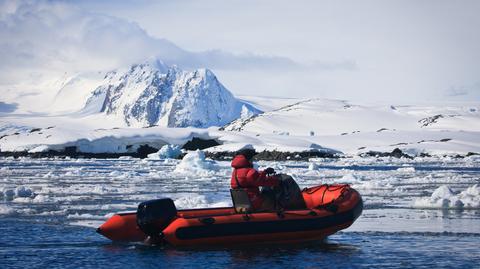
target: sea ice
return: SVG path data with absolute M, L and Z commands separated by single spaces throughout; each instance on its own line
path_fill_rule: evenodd
M 360 178 L 352 173 L 348 173 L 344 175 L 343 175 L 339 182 L 349 183 L 353 183 L 360 182 L 361 180 Z
M 172 159 L 176 158 L 182 154 L 181 146 L 177 145 L 173 145 L 167 144 L 162 147 L 158 152 L 154 153 L 148 155 L 148 159 L 154 160 L 167 159 L 172 158 Z
M 15 211 L 11 208 L 7 206 L 3 205 L 0 205 L 0 215 L 9 215 L 14 213 Z
M 186 154 L 183 158 L 181 162 L 175 168 L 174 172 L 183 174 L 200 175 L 207 175 L 215 173 L 219 168 L 215 161 L 210 160 L 206 160 L 204 151 L 196 150 L 198 151 L 192 151 Z
M 92 226 L 99 226 L 107 214 L 135 210 L 139 202 L 164 197 L 171 197 L 179 209 L 206 207 L 232 206 L 229 193 L 231 168 L 230 161 L 209 161 L 202 151 L 189 153 L 183 160 L 165 159 L 169 162 L 137 159 L 76 159 L 50 158 L 41 160 L 30 158 L 0 158 L 0 166 L 9 168 L 0 171 L 0 215 L 50 222 Z M 433 230 L 478 233 L 478 210 L 468 210 L 472 208 L 480 208 L 480 185 L 478 181 L 478 159 L 470 158 L 468 165 L 464 159 L 454 158 L 447 160 L 437 157 L 423 158 L 421 162 L 409 159 L 381 158 L 343 158 L 327 160 L 316 159 L 309 162 L 289 161 L 257 161 L 261 169 L 272 167 L 280 172 L 294 176 L 301 188 L 324 184 L 349 183 L 362 194 L 365 207 L 364 212 L 357 222 L 364 223 L 368 231 L 399 229 L 411 231 Z M 449 210 L 423 210 L 424 208 L 453 209 L 464 209 L 460 214 L 457 210 L 453 219 Z M 403 168 L 416 167 L 409 172 L 397 171 L 398 167 Z M 318 170 L 308 170 L 312 162 L 320 166 Z M 66 172 L 81 171 L 65 178 Z M 445 221 L 456 224 L 446 228 Z
M 105 219 L 105 217 L 107 216 L 103 215 L 102 216 L 85 213 L 86 214 L 80 214 L 77 212 L 73 213 L 75 214 L 71 214 L 67 216 L 67 219 L 82 219 L 80 220 L 88 219 L 101 220 Z
M 312 171 L 317 170 L 318 170 L 318 165 L 314 163 L 310 163 L 308 167 L 308 170 Z
M 442 185 L 435 190 L 430 197 L 426 197 L 418 198 L 414 200 L 414 207 L 421 208 L 444 208 L 467 209 L 480 208 L 480 187 L 476 184 L 457 194 L 455 194 L 451 188 L 446 185 Z
M 218 207 L 224 207 L 231 206 L 231 202 L 229 201 L 220 201 L 212 202 L 213 198 L 211 196 L 210 198 L 204 195 L 192 194 L 188 194 L 190 195 L 183 196 L 175 200 L 174 202 L 177 208 L 181 209 L 194 208 Z
M 15 200 L 13 199 L 20 198 L 32 198 L 35 196 L 34 192 L 30 188 L 23 186 L 19 186 L 13 189 L 11 188 L 3 188 L 0 192 L 0 198 L 2 198 L 8 201 Z
M 402 167 L 397 169 L 398 172 L 407 173 L 411 173 L 415 172 L 415 168 L 413 167 Z

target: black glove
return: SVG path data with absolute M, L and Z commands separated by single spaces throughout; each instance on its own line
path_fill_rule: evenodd
M 275 170 L 273 168 L 269 167 L 270 168 L 265 169 L 265 173 L 268 175 L 275 174 Z

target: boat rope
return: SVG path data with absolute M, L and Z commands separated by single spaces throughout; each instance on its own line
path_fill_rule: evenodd
M 338 186 L 325 184 L 322 184 L 322 185 L 315 187 L 308 189 L 310 188 L 306 188 L 302 191 L 304 191 L 308 194 L 312 194 L 323 188 L 324 188 L 322 195 L 321 201 L 321 205 L 325 204 L 324 203 L 324 198 L 327 191 L 332 192 L 336 191 L 341 190 L 341 194 L 339 195 L 343 195 L 345 189 L 349 187 L 349 185 L 347 184 Z
M 306 188 L 302 191 L 304 191 L 308 194 L 312 194 L 322 189 L 323 187 L 323 192 L 321 198 L 320 205 L 319 205 L 313 208 L 317 209 L 324 209 L 331 212 L 335 213 L 338 211 L 338 207 L 335 203 L 338 199 L 344 195 L 346 188 L 347 190 L 350 186 L 347 184 L 338 186 L 325 184 L 315 187 L 308 189 L 310 188 Z M 325 195 L 328 192 L 326 191 L 331 192 L 337 191 L 340 190 L 340 195 L 335 199 L 327 203 L 324 203 Z

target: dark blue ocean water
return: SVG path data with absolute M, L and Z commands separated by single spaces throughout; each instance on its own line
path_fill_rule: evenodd
M 480 268 L 480 235 L 445 233 L 393 233 L 371 232 L 343 232 L 329 237 L 326 241 L 308 245 L 263 246 L 245 249 L 198 249 L 182 250 L 165 247 L 153 247 L 137 244 L 114 244 L 95 233 L 94 228 L 37 223 L 29 221 L 19 221 L 9 218 L 2 218 L 0 222 L 0 268 L 178 268 L 347 268 Z

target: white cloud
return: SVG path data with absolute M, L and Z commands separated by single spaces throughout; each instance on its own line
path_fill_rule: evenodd
M 0 18 L 0 84 L 10 84 L 27 78 L 37 73 L 43 74 L 47 71 L 56 73 L 108 70 L 140 62 L 151 57 L 157 57 L 169 64 L 175 64 L 185 68 L 194 68 L 205 67 L 222 70 L 249 69 L 266 69 L 279 70 L 300 69 L 304 66 L 284 57 L 256 55 L 251 53 L 232 53 L 217 49 L 200 52 L 192 52 L 184 50 L 166 39 L 156 38 L 151 36 L 135 23 L 104 14 L 88 11 L 65 2 L 35 1 L 7 1 L 2 3 L 2 10 Z M 343 63 L 331 65 L 327 63 L 319 68 L 343 68 Z
M 363 3 L 352 1 L 337 3 L 326 1 L 304 1 L 299 4 L 291 1 L 225 1 L 217 0 L 195 1 L 102 1 L 0 1 L 0 91 L 18 89 L 6 86 L 29 80 L 33 82 L 67 73 L 110 69 L 131 64 L 155 56 L 170 64 L 176 64 L 185 68 L 207 67 L 213 69 L 223 83 L 236 94 L 247 94 L 337 98 L 360 101 L 408 102 L 437 99 L 462 98 L 478 98 L 477 90 L 467 87 L 468 94 L 458 86 L 454 86 L 450 93 L 444 92 L 452 85 L 471 85 L 478 81 L 480 34 L 480 20 L 476 13 L 478 2 L 466 1 L 461 4 L 448 1 L 370 1 Z M 35 93 L 34 89 L 25 93 Z
M 29 74 L 45 71 L 76 72 L 90 69 L 99 70 L 112 68 L 125 63 L 137 61 L 145 56 L 145 51 L 151 50 L 152 46 L 151 41 L 142 29 L 133 23 L 107 16 L 88 13 L 78 8 L 61 3 L 37 1 L 21 2 L 14 4 L 11 0 L 8 11 L 1 14 L 0 29 L 0 56 L 3 60 L 0 64 L 1 82 L 6 83 L 13 83 Z
M 453 85 L 468 85 L 478 80 L 478 71 L 480 67 L 480 30 L 479 1 L 471 0 L 461 1 L 439 0 L 401 0 L 385 1 L 379 0 L 355 1 L 267 0 L 263 1 L 249 0 L 216 0 L 188 1 L 143 1 L 134 5 L 129 2 L 119 5 L 106 1 L 88 1 L 82 5 L 89 9 L 100 9 L 110 14 L 136 21 L 153 36 L 164 37 L 187 49 L 200 50 L 215 48 L 238 52 L 248 51 L 261 55 L 281 55 L 299 64 L 302 68 L 294 70 L 290 69 L 273 71 L 262 69 L 251 70 L 247 69 L 221 76 L 221 80 L 240 93 L 275 95 L 279 92 L 301 96 L 339 97 L 343 99 L 367 101 L 409 102 L 428 101 L 435 99 L 450 99 L 443 91 Z M 343 68 L 321 68 L 326 66 Z

